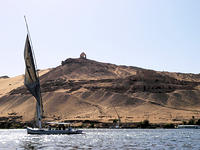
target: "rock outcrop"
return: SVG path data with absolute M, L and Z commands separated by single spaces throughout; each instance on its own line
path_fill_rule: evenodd
M 10 77 L 7 76 L 0 76 L 0 79 L 6 79 Z

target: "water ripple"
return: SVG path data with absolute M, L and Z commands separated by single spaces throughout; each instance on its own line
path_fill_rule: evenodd
M 0 130 L 0 149 L 7 150 L 48 150 L 79 149 L 90 149 L 94 150 L 115 149 L 121 149 L 152 150 L 159 150 L 163 149 L 170 150 L 182 149 L 186 150 L 193 149 L 195 150 L 200 149 L 200 145 L 198 144 L 200 140 L 200 130 L 194 129 L 186 130 L 180 129 L 173 129 L 169 130 L 163 129 L 145 129 L 147 130 L 139 129 L 86 129 L 83 131 L 87 134 L 79 135 L 27 135 L 26 130 L 16 130 L 11 129 L 9 130 Z

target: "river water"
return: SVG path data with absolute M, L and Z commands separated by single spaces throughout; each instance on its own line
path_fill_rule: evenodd
M 106 149 L 110 150 L 117 149 L 122 149 L 151 150 L 158 150 L 167 149 L 174 150 L 172 149 L 181 150 L 192 150 L 190 149 L 199 150 L 200 148 L 200 130 L 196 129 L 87 129 L 83 130 L 85 134 L 79 135 L 27 135 L 26 130 L 22 129 L 11 129 L 7 130 L 0 130 L 0 150 L 52 150 L 75 149 L 97 149 L 95 150 Z

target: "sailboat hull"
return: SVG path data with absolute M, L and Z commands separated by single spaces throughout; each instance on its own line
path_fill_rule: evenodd
M 82 130 L 51 130 L 45 129 L 31 128 L 27 127 L 27 133 L 30 134 L 46 135 L 55 134 L 82 134 Z

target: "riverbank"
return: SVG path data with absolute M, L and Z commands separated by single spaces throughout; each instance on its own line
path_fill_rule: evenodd
M 77 128 L 118 128 L 118 123 L 116 122 L 102 122 L 95 120 L 66 120 L 63 122 L 67 122 L 71 123 L 71 126 Z M 34 127 L 35 122 L 34 121 L 30 121 L 24 122 L 20 121 L 22 117 L 23 116 L 11 116 L 7 117 L 0 117 L 0 129 L 11 129 L 22 128 L 26 128 L 27 126 L 32 127 Z M 132 122 L 120 123 L 120 127 L 119 128 L 141 128 L 147 128 L 151 129 L 160 128 L 174 128 L 178 125 L 177 124 L 167 123 L 161 123 L 159 124 L 151 123 L 147 120 L 145 120 L 141 122 Z M 43 127 L 47 128 L 48 127 L 48 123 L 44 123 L 49 121 L 44 121 L 46 122 L 43 122 Z
M 177 128 L 178 125 L 200 125 L 200 119 L 196 118 L 193 116 L 191 119 L 187 120 L 185 120 L 173 123 L 164 122 L 162 123 L 153 123 L 146 119 L 142 121 L 138 121 L 132 122 L 134 121 L 124 122 L 118 122 L 118 119 L 111 119 L 107 121 L 97 120 L 81 119 L 83 120 L 77 119 L 69 119 L 61 120 L 49 118 L 44 117 L 42 123 L 44 128 L 48 128 L 48 122 L 61 122 L 70 123 L 72 127 L 79 128 L 116 128 L 133 129 L 137 128 L 146 129 L 154 129 L 159 128 L 170 129 Z M 0 117 L 0 129 L 13 129 L 31 127 L 35 127 L 36 122 L 34 121 L 36 120 L 27 121 L 23 121 L 23 117 L 18 115 L 15 113 L 10 113 L 12 114 L 8 114 L 8 116 Z

